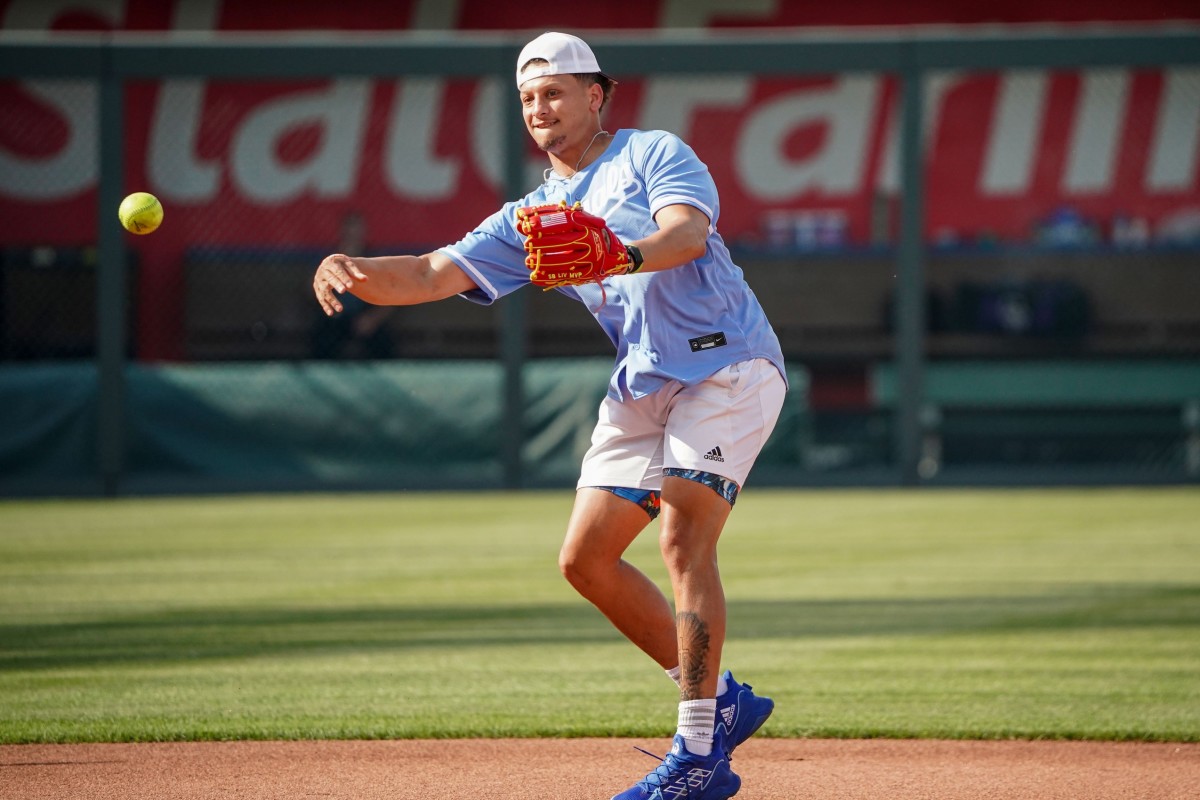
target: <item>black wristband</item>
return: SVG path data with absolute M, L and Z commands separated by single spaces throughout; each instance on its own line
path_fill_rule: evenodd
M 624 274 L 632 274 L 637 272 L 643 266 L 643 257 L 639 248 L 633 245 L 627 245 L 626 248 L 631 264 Z

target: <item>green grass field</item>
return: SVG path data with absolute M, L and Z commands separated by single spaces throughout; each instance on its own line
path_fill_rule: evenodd
M 557 549 L 573 495 L 562 492 L 269 496 L 101 501 L 11 502 L 0 504 L 0 742 L 39 742 L 222 739 L 628 735 L 667 736 L 675 724 L 675 688 L 655 665 L 624 641 L 557 574 Z M 1188 488 L 1069 491 L 747 491 L 738 503 L 720 552 L 731 613 L 725 663 L 779 704 L 763 735 L 1200 740 L 1200 492 Z M 665 587 L 654 526 L 629 555 Z

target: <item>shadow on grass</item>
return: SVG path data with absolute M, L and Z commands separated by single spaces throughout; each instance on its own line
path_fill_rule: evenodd
M 574 605 L 541 605 L 242 609 L 209 608 L 97 619 L 93 621 L 36 625 L 0 624 L 0 672 L 110 663 L 183 662 L 196 660 L 350 653 L 423 648 L 476 647 L 616 641 L 620 637 L 598 613 L 582 601 Z M 1108 628 L 1127 629 L 1153 626 L 1200 628 L 1200 586 L 1148 584 L 1076 585 L 1055 594 L 1020 596 L 982 596 L 904 599 L 732 601 L 728 610 L 732 638 L 829 638 L 886 635 L 900 636 L 966 632 L 1013 632 Z

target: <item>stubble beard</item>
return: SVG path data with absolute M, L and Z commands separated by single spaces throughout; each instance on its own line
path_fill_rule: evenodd
M 566 135 L 560 135 L 544 142 L 538 145 L 540 150 L 546 153 L 554 153 L 565 144 L 566 139 Z

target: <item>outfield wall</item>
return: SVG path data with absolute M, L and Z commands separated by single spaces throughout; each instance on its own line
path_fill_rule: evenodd
M 504 417 L 504 374 L 500 362 L 463 360 L 352 363 L 282 362 L 169 366 L 132 365 L 127 374 L 126 411 L 129 421 L 124 489 L 132 493 L 297 490 L 500 488 L 506 483 L 501 454 L 505 429 L 521 422 Z M 98 382 L 95 367 L 84 363 L 10 367 L 0 371 L 0 406 L 8 410 L 0 432 L 0 495 L 91 494 L 101 492 L 96 445 Z M 524 487 L 573 487 L 612 365 L 607 359 L 570 360 L 550 359 L 529 364 L 523 380 L 528 404 L 520 481 Z M 782 418 L 761 463 L 774 480 L 798 467 L 804 420 L 805 375 L 802 369 L 788 374 L 792 388 Z
M 515 423 L 503 414 L 503 366 L 495 360 L 421 361 L 337 363 L 293 361 L 195 365 L 132 365 L 127 372 L 128 459 L 123 491 L 134 493 L 306 490 L 389 490 L 502 487 L 508 485 L 502 459 L 503 431 Z M 1136 360 L 1121 362 L 944 362 L 931 367 L 922 430 L 923 479 L 930 485 L 963 483 L 1178 483 L 1200 479 L 1200 363 Z M 0 406 L 7 410 L 0 434 L 0 496 L 102 493 L 97 450 L 98 379 L 93 365 L 77 362 L 0 369 Z M 881 363 L 869 376 L 870 412 L 853 414 L 811 407 L 807 370 L 789 368 L 790 391 L 783 414 L 749 482 L 758 486 L 887 484 L 895 481 L 889 458 L 898 378 L 895 363 Z M 610 361 L 595 359 L 538 359 L 527 365 L 523 383 L 528 401 L 521 486 L 572 488 L 607 383 Z

